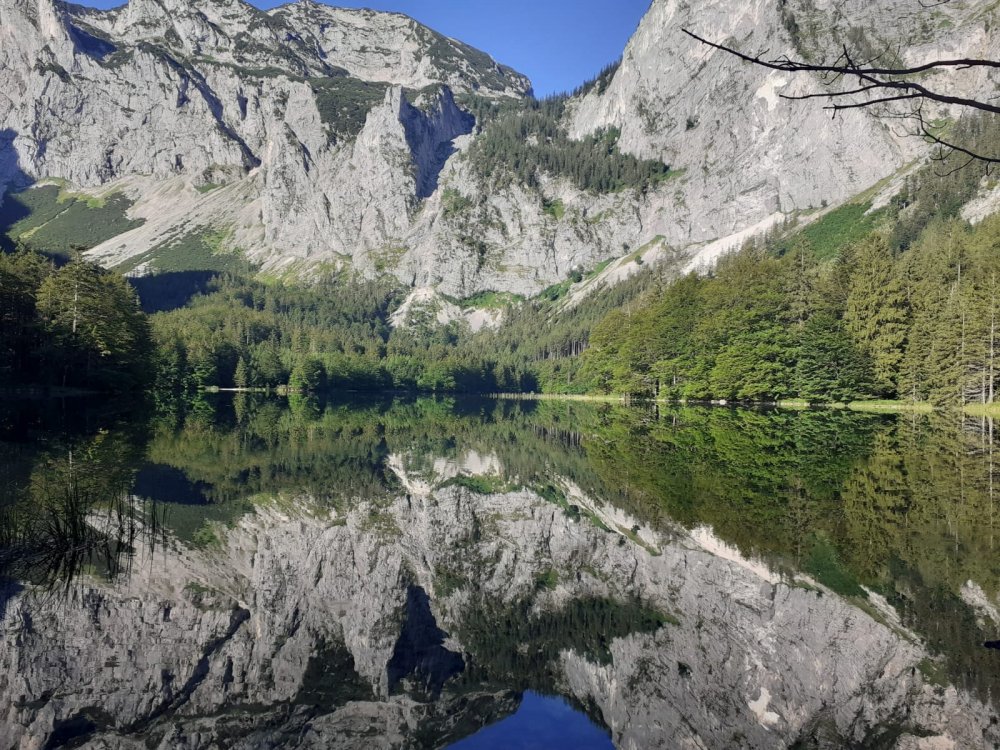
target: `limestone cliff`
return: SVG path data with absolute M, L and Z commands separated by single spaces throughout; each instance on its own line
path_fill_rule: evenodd
M 94 258 L 124 270 L 155 271 L 157 254 L 174 241 L 197 232 L 214 231 L 226 249 L 242 251 L 266 272 L 309 275 L 324 267 L 350 267 L 369 275 L 389 273 L 405 284 L 464 298 L 484 289 L 531 295 L 577 271 L 641 250 L 646 260 L 696 267 L 787 216 L 836 204 L 876 184 L 921 154 L 921 142 L 901 137 L 866 112 L 831 118 L 814 103 L 784 101 L 780 95 L 805 92 L 818 82 L 766 73 L 698 44 L 680 31 L 685 28 L 753 50 L 818 56 L 846 40 L 865 48 L 897 47 L 914 62 L 939 54 L 987 54 L 995 48 L 996 8 L 985 0 L 924 9 L 906 0 L 837 3 L 815 0 L 653 1 L 617 71 L 571 102 L 565 126 L 576 139 L 606 128 L 620 129 L 619 149 L 671 165 L 673 178 L 646 189 L 598 194 L 551 175 L 496 186 L 469 162 L 468 150 L 482 135 L 465 97 L 508 101 L 530 95 L 528 79 L 477 51 L 398 14 L 344 10 L 304 0 L 263 13 L 242 0 L 133 0 L 118 10 L 98 11 L 49 0 L 0 0 L 0 191 L 48 179 L 90 193 L 122 192 L 135 201 L 130 213 L 146 223 L 91 250 Z M 971 89 L 994 84 L 970 74 L 956 84 Z M 628 274 L 628 264 L 618 263 L 605 276 L 609 282 Z
M 837 83 L 806 75 L 795 76 L 749 65 L 729 54 L 709 48 L 684 33 L 685 28 L 705 38 L 772 59 L 835 60 L 845 46 L 859 56 L 898 55 L 909 65 L 956 55 L 991 58 L 996 55 L 995 9 L 983 3 L 941 4 L 933 9 L 904 0 L 834 2 L 827 0 L 720 0 L 693 4 L 679 0 L 654 0 L 612 77 L 576 102 L 570 131 L 579 138 L 597 128 L 621 128 L 620 147 L 629 152 L 664 161 L 685 172 L 674 202 L 664 193 L 654 199 L 644 217 L 650 233 L 661 234 L 669 246 L 691 248 L 690 269 L 710 264 L 721 253 L 739 246 L 749 234 L 762 231 L 787 217 L 813 212 L 860 194 L 926 152 L 920 140 L 907 136 L 907 125 L 873 116 L 881 110 L 849 112 L 832 117 L 821 100 L 793 101 L 782 97 L 814 93 Z M 971 94 L 998 85 L 981 73 L 950 76 L 949 90 Z

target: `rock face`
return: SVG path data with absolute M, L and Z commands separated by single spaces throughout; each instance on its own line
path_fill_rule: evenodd
M 4 186 L 55 177 L 83 188 L 121 189 L 139 201 L 135 215 L 147 217 L 147 226 L 95 250 L 95 257 L 110 264 L 128 264 L 168 240 L 197 229 L 230 230 L 232 242 L 270 270 L 354 261 L 361 271 L 383 271 L 387 255 L 394 262 L 424 201 L 437 191 L 439 173 L 454 150 L 453 139 L 472 131 L 474 119 L 456 106 L 452 90 L 491 98 L 520 97 L 531 93 L 528 80 L 481 53 L 399 15 L 337 9 L 304 1 L 266 14 L 239 0 L 162 1 L 140 0 L 106 13 L 44 0 L 0 2 L 0 80 L 8 94 L 0 103 L 2 161 L 0 173 Z M 194 189 L 208 186 L 226 191 L 222 198 Z M 160 186 L 173 181 L 168 206 Z
M 598 195 L 541 174 L 536 185 L 491 186 L 463 154 L 479 135 L 474 118 L 457 103 L 455 94 L 507 100 L 531 95 L 528 79 L 469 47 L 397 14 L 337 9 L 305 0 L 264 13 L 239 0 L 134 0 L 113 11 L 98 11 L 49 0 L 0 0 L 0 189 L 58 177 L 80 190 L 125 192 L 146 224 L 94 248 L 93 258 L 126 269 L 148 266 L 159 248 L 191 232 L 213 230 L 269 272 L 308 275 L 319 268 L 350 266 L 367 275 L 390 273 L 401 282 L 461 297 L 488 290 L 530 295 L 578 270 L 655 245 L 646 262 L 668 259 L 681 266 L 704 262 L 784 217 L 842 201 L 881 181 L 919 154 L 921 143 L 901 138 L 865 112 L 831 119 L 814 103 L 782 100 L 781 95 L 811 91 L 818 82 L 755 70 L 682 34 L 682 28 L 770 53 L 820 56 L 846 39 L 866 49 L 901 45 L 912 62 L 943 54 L 985 54 L 994 47 L 996 9 L 984 0 L 921 10 L 907 0 L 837 3 L 825 0 L 711 0 L 705 3 L 654 0 L 615 74 L 572 103 L 566 127 L 577 138 L 610 126 L 621 130 L 620 148 L 671 164 L 677 175 L 655 189 Z M 958 88 L 984 87 L 986 79 L 963 73 Z M 608 279 L 628 275 L 618 264 Z
M 502 608 L 531 596 L 533 613 L 560 612 L 577 601 L 641 599 L 662 612 L 667 622 L 653 632 L 627 634 L 609 643 L 610 660 L 595 659 L 569 629 L 553 665 L 556 689 L 586 706 L 611 729 L 617 748 L 755 748 L 872 746 L 985 748 L 1000 740 L 992 711 L 969 694 L 925 681 L 923 646 L 884 614 L 875 616 L 806 579 L 785 578 L 728 547 L 705 529 L 669 535 L 641 526 L 620 510 L 585 497 L 566 479 L 556 479 L 594 524 L 524 489 L 482 496 L 443 480 L 496 469 L 497 457 L 470 452 L 460 460 L 419 460 L 396 454 L 386 460 L 407 494 L 357 503 L 342 515 L 303 499 L 247 516 L 212 550 L 192 550 L 173 544 L 146 556 L 129 581 L 116 585 L 88 579 L 74 588 L 77 598 L 69 601 L 30 589 L 6 591 L 0 659 L 1 731 L 9 747 L 31 750 L 73 740 L 88 748 L 333 747 L 414 747 L 414 736 L 435 737 L 439 747 L 516 708 L 518 695 L 502 685 L 455 682 L 469 664 L 488 665 L 488 655 L 461 641 L 467 625 L 492 601 L 498 638 L 504 638 Z M 529 641 L 515 648 L 530 654 L 537 644 Z
M 709 39 L 734 42 L 743 49 L 795 56 L 795 49 L 781 21 L 782 6 L 794 16 L 798 4 L 756 0 L 690 4 L 674 0 L 656 0 L 627 48 L 620 67 L 604 92 L 591 92 L 576 107 L 571 128 L 579 137 L 598 127 L 618 127 L 622 130 L 621 147 L 630 152 L 658 158 L 685 170 L 682 204 L 663 214 L 659 231 L 673 245 L 708 241 L 734 234 L 771 216 L 795 213 L 846 200 L 900 168 L 906 157 L 901 144 L 878 121 L 866 116 L 832 118 L 815 102 L 789 102 L 778 98 L 784 94 L 800 94 L 813 89 L 815 80 L 756 69 L 723 52 L 713 50 L 682 33 L 687 28 Z M 900 3 L 878 2 L 887 17 Z
M 610 81 L 587 94 L 575 106 L 570 129 L 578 138 L 599 128 L 621 128 L 620 147 L 629 153 L 660 159 L 686 172 L 674 206 L 659 195 L 644 218 L 647 226 L 674 247 L 695 247 L 688 269 L 706 265 L 747 238 L 745 230 L 762 231 L 785 217 L 840 203 L 859 194 L 922 154 L 921 142 L 867 110 L 831 117 L 820 101 L 793 101 L 781 98 L 822 91 L 826 84 L 816 77 L 768 71 L 701 44 L 683 30 L 770 59 L 835 60 L 845 45 L 873 57 L 890 48 L 910 65 L 960 55 L 994 57 L 998 40 L 989 20 L 996 12 L 983 4 L 942 5 L 938 14 L 904 0 L 834 2 L 825 0 L 720 0 L 693 4 L 679 0 L 654 0 Z M 981 73 L 951 75 L 946 89 L 969 94 L 997 86 Z

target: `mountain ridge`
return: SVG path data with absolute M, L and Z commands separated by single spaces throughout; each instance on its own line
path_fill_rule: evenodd
M 840 6 L 803 0 L 707 3 L 696 10 L 675 0 L 654 0 L 616 70 L 551 113 L 532 99 L 528 80 L 461 43 L 438 34 L 399 14 L 337 9 L 306 0 L 263 12 L 239 0 L 201 0 L 173 13 L 174 0 L 137 0 L 105 13 L 49 1 L 2 0 L 0 26 L 21 31 L 5 44 L 0 85 L 18 94 L 0 101 L 0 115 L 8 124 L 0 185 L 58 180 L 89 195 L 119 191 L 133 203 L 130 213 L 146 224 L 89 249 L 90 258 L 133 274 L 164 270 L 163 249 L 206 231 L 224 238 L 215 251 L 242 254 L 265 274 L 308 278 L 329 269 L 395 277 L 399 283 L 464 299 L 484 290 L 531 296 L 573 275 L 616 261 L 599 283 L 613 283 L 645 263 L 666 263 L 669 271 L 699 268 L 754 234 L 843 202 L 885 180 L 927 152 L 924 144 L 893 132 L 869 112 L 833 120 L 811 103 L 783 101 L 780 95 L 807 91 L 815 79 L 787 80 L 706 48 L 680 33 L 689 25 L 714 38 L 734 38 L 751 47 L 776 38 L 790 54 L 849 37 L 871 45 L 890 39 L 889 19 L 902 12 L 904 0 Z M 543 132 L 525 132 L 523 142 L 554 149 L 551 132 L 578 144 L 593 136 L 595 154 L 606 137 L 613 170 L 627 155 L 671 166 L 666 180 L 606 189 L 582 188 L 564 175 L 534 170 L 529 180 L 516 174 L 518 154 L 495 149 L 486 163 L 470 152 L 486 142 L 503 145 L 501 124 L 524 127 L 533 111 L 548 119 Z M 982 2 L 947 10 L 935 42 L 917 40 L 912 55 L 988 47 L 994 41 L 983 20 L 997 13 Z M 852 19 L 867 22 L 871 39 L 858 34 Z M 908 13 L 900 34 L 920 31 Z M 972 88 L 983 81 L 969 76 L 961 85 Z

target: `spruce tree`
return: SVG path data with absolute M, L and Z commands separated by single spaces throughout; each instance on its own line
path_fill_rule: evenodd
M 895 396 L 899 389 L 899 371 L 904 355 L 909 317 L 909 310 L 904 289 L 893 267 L 893 261 L 887 242 L 881 234 L 875 234 L 856 246 L 848 255 L 851 266 L 844 319 L 847 329 L 863 352 L 871 358 L 876 391 L 882 396 Z
M 46 349 L 44 354 L 57 384 L 114 390 L 140 387 L 150 380 L 152 344 L 148 321 L 140 309 L 136 293 L 122 277 L 85 262 L 72 262 L 47 277 L 38 288 L 37 309 L 44 329 Z
M 246 388 L 251 386 L 251 379 L 248 365 L 246 359 L 241 356 L 238 360 L 234 374 L 234 385 L 238 388 Z
M 808 319 L 803 328 L 803 335 L 797 363 L 797 377 L 798 395 L 812 402 L 853 400 L 865 396 L 872 388 L 872 374 L 869 360 L 859 350 L 840 322 L 828 313 L 820 313 Z

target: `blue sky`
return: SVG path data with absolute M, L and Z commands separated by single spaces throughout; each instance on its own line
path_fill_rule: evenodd
M 365 7 L 402 12 L 443 33 L 486 51 L 499 61 L 515 68 L 530 77 L 539 96 L 572 89 L 590 78 L 619 56 L 649 5 L 648 0 L 339 0 L 330 4 L 346 7 Z M 90 6 L 106 8 L 124 4 L 119 0 L 76 0 Z M 254 3 L 260 7 L 269 8 L 284 3 L 272 0 Z

